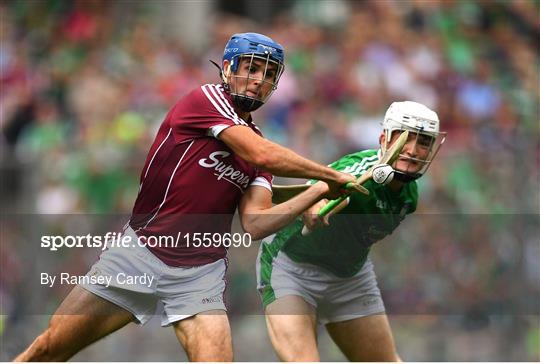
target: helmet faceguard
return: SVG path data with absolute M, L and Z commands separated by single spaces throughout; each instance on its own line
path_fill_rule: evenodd
M 409 130 L 409 138 L 407 143 L 414 143 L 410 149 L 418 152 L 418 155 L 412 155 L 403 151 L 393 166 L 397 166 L 399 160 L 409 161 L 407 169 L 396 169 L 394 178 L 403 182 L 408 182 L 416 179 L 420 177 L 426 172 L 441 146 L 444 142 L 446 137 L 446 132 L 439 132 L 439 119 L 437 114 L 422 104 L 410 101 L 403 102 L 395 102 L 391 104 L 386 113 L 382 124 L 385 137 L 385 143 L 381 146 L 383 153 L 387 149 L 388 143 L 396 133 L 400 133 L 405 130 Z
M 265 36 L 257 33 L 244 33 L 233 35 L 225 47 L 223 61 L 228 61 L 221 75 L 224 86 L 231 94 L 233 103 L 242 111 L 249 112 L 256 110 L 266 102 L 276 88 L 284 69 L 284 52 L 282 46 Z M 258 87 L 254 88 L 252 80 L 260 81 Z

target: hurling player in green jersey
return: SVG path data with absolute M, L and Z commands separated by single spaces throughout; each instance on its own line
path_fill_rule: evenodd
M 439 132 L 439 120 L 437 114 L 422 104 L 407 101 L 393 103 L 385 114 L 382 133 L 379 138 L 380 150 L 367 150 L 344 156 L 331 165 L 334 169 L 359 176 L 377 163 L 381 155 L 405 129 L 409 131 L 408 139 L 394 165 L 394 176 L 387 184 L 378 184 L 371 179 L 364 184 L 370 195 L 352 194 L 346 207 L 330 219 L 317 217 L 317 213 L 328 201 L 323 200 L 314 205 L 298 220 L 267 239 L 261 244 L 257 261 L 257 280 L 265 311 L 268 330 L 274 349 L 282 361 L 316 361 L 320 360 L 317 345 L 317 323 L 325 324 L 330 336 L 350 361 L 395 361 L 399 360 L 371 261 L 368 257 L 371 245 L 392 233 L 406 215 L 415 211 L 418 197 L 416 180 L 425 173 L 445 138 L 445 133 Z M 303 235 L 302 228 L 304 224 L 311 230 L 311 234 Z

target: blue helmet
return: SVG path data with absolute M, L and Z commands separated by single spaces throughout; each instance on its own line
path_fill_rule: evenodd
M 264 35 L 256 33 L 239 33 L 232 36 L 225 47 L 222 62 L 228 61 L 229 65 L 224 71 L 223 80 L 225 86 L 231 94 L 234 104 L 242 110 L 249 112 L 255 110 L 265 103 L 276 88 L 284 68 L 284 51 L 282 46 L 268 37 Z M 249 61 L 249 70 L 246 74 L 240 75 L 237 70 L 243 58 Z M 262 86 L 263 84 L 271 85 L 271 89 L 265 95 Z M 254 80 L 260 84 L 255 91 L 251 84 Z M 236 79 L 232 82 L 232 78 Z
M 242 55 L 253 54 L 266 58 L 268 56 L 274 61 L 281 65 L 284 65 L 284 51 L 282 46 L 267 36 L 257 33 L 239 33 L 232 36 L 226 45 L 224 51 L 223 60 L 228 60 L 231 64 L 231 71 L 236 72 L 238 65 L 238 57 Z

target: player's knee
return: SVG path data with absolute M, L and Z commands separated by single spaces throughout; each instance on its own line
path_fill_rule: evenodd
M 290 332 L 287 330 L 283 330 L 278 333 L 271 331 L 271 340 L 276 352 L 281 360 L 286 362 L 295 361 L 300 361 L 304 362 L 313 361 L 320 361 L 316 340 L 310 336 L 303 336 Z
M 281 361 L 288 362 L 296 361 L 301 362 L 315 362 L 320 361 L 318 350 L 316 345 L 303 344 L 292 341 L 286 342 L 282 341 L 282 342 L 274 346 Z
M 219 323 L 215 323 L 211 328 L 205 327 L 198 330 L 187 336 L 184 345 L 189 357 L 190 361 L 205 361 L 209 362 L 226 361 L 233 361 L 233 354 L 231 333 L 228 325 L 220 325 Z
M 400 362 L 402 361 L 398 355 L 395 351 L 370 351 L 372 352 L 367 351 L 367 352 L 360 353 L 360 355 L 354 358 L 350 358 L 351 361 L 356 361 L 377 362 Z
M 206 340 L 204 345 L 193 346 L 187 350 L 190 361 L 221 362 L 233 362 L 233 354 L 232 345 L 231 341 L 222 338 L 217 340 Z
M 288 362 L 316 362 L 321 361 L 317 350 L 297 349 L 290 349 L 284 350 L 278 354 L 281 361 Z
M 232 362 L 233 360 L 233 353 L 232 344 L 228 343 L 228 344 L 223 346 L 221 352 L 218 353 L 218 358 L 216 358 L 220 361 L 228 362 Z
M 232 362 L 233 360 L 232 338 L 231 337 L 230 332 L 227 328 L 226 330 L 218 330 L 221 332 L 215 332 L 214 334 L 213 342 L 215 343 L 214 348 L 212 355 L 212 361 L 225 361 Z

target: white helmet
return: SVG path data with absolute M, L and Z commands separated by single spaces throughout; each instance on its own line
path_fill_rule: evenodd
M 420 103 L 409 101 L 402 102 L 393 102 L 387 110 L 382 124 L 386 142 L 390 141 L 394 131 L 398 131 L 409 130 L 409 135 L 416 135 L 415 143 L 417 143 L 421 135 L 430 137 L 428 146 L 429 150 L 426 159 L 418 159 L 402 155 L 400 157 L 414 160 L 422 164 L 420 170 L 413 172 L 415 173 L 397 170 L 396 178 L 405 182 L 417 179 L 425 173 L 438 151 L 440 147 L 445 141 L 446 133 L 439 131 L 439 119 L 437 113 Z M 387 146 L 383 144 L 382 148 L 384 153 Z

